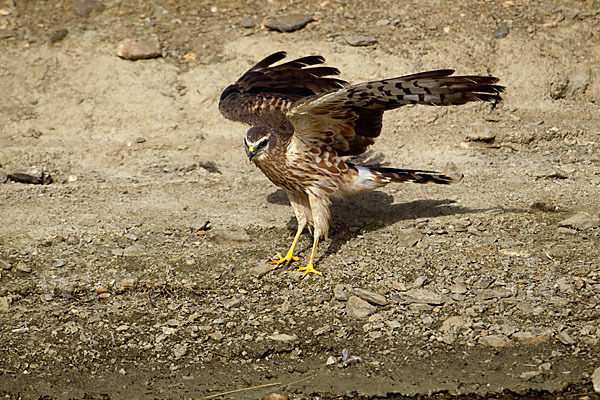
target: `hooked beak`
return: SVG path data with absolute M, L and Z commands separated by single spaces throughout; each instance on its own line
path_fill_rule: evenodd
M 255 152 L 255 147 L 253 146 L 249 146 L 248 151 L 248 152 L 249 161 L 251 161 L 253 157 L 254 157 L 256 153 Z

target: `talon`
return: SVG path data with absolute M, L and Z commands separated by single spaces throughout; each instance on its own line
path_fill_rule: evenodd
M 300 267 L 299 266 L 298 271 L 304 271 L 304 274 L 301 276 L 303 277 L 307 275 L 308 273 L 312 273 L 322 276 L 322 273 L 314 268 L 314 264 L 310 263 L 305 267 Z
M 276 260 L 272 260 L 271 259 L 270 264 L 279 264 L 286 263 L 286 265 L 293 261 L 298 261 L 299 259 L 298 257 L 294 256 L 290 253 L 289 253 L 285 255 L 287 256 L 283 257 L 278 252 L 275 256 L 279 258 Z

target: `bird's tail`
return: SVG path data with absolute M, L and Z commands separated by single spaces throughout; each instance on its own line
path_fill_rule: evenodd
M 390 183 L 405 183 L 409 182 L 425 184 L 449 184 L 458 182 L 462 179 L 463 174 L 459 172 L 453 163 L 447 163 L 444 173 L 422 170 L 404 169 L 381 167 L 375 167 L 357 166 L 349 164 L 349 171 L 341 187 L 342 191 L 347 194 L 353 194 L 382 187 Z

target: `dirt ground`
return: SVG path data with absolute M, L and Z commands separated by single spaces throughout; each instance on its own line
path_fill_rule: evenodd
M 76 1 L 0 1 L 0 393 L 9 398 L 204 398 L 239 389 L 217 398 L 261 399 L 274 392 L 295 399 L 485 396 L 509 392 L 527 398 L 569 392 L 564 398 L 593 399 L 592 374 L 600 365 L 600 120 L 600 2 L 515 0 L 450 3 L 439 1 L 284 1 L 178 1 L 108 0 L 84 17 Z M 265 270 L 267 260 L 289 247 L 297 224 L 284 192 L 274 186 L 247 160 L 242 144 L 246 127 L 223 119 L 216 110 L 220 92 L 256 61 L 279 49 L 294 57 L 320 53 L 350 83 L 450 67 L 461 74 L 497 75 L 506 88 L 503 103 L 441 108 L 416 106 L 386 113 L 383 131 L 371 154 L 395 167 L 441 170 L 452 160 L 466 176 L 458 185 L 399 185 L 333 202 L 330 239 L 321 243 L 316 265 L 325 276 L 301 278 L 294 266 Z M 124 38 L 159 39 L 163 57 L 134 61 L 118 58 L 117 47 Z M 296 32 L 279 34 L 262 26 L 266 18 L 301 13 L 315 20 Z M 6 174 L 33 166 L 45 168 L 53 183 L 39 185 L 14 182 Z M 307 233 L 301 239 L 298 266 L 307 262 L 312 241 Z M 361 48 L 347 44 L 356 35 L 372 37 L 378 42 Z M 491 142 L 468 139 L 485 133 Z M 578 221 L 561 222 L 581 212 Z M 55 31 L 69 30 L 62 41 Z

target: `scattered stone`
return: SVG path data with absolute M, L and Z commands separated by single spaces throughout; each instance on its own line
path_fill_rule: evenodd
M 138 236 L 134 233 L 132 232 L 128 232 L 125 236 L 125 238 L 132 241 L 136 241 L 138 240 Z
M 561 343 L 562 343 L 565 345 L 573 345 L 577 342 L 565 331 L 562 331 L 558 333 L 557 337 Z
M 546 330 L 542 331 L 538 330 L 533 330 L 530 332 L 517 332 L 512 334 L 512 339 L 516 342 L 520 344 L 527 345 L 534 345 L 545 342 L 550 339 L 552 332 L 551 330 Z
M 263 263 L 261 263 L 249 269 L 250 273 L 258 278 L 262 278 L 264 276 L 269 272 L 277 268 L 277 264 Z
M 330 325 L 327 324 L 323 326 L 312 331 L 314 336 L 319 336 L 325 333 L 332 331 L 332 329 Z
M 8 179 L 17 182 L 29 184 L 48 184 L 52 183 L 52 178 L 44 167 L 33 166 L 26 169 L 19 169 L 7 174 Z
M 439 305 L 444 304 L 444 300 L 442 295 L 427 290 L 421 289 L 411 289 L 404 293 L 403 294 L 404 300 L 403 304 L 418 304 Z
M 388 321 L 384 321 L 384 322 L 389 328 L 394 329 L 400 328 L 403 325 L 397 320 L 390 320 Z
M 547 179 L 551 178 L 558 179 L 567 179 L 568 175 L 563 171 L 557 168 L 549 166 L 542 166 L 533 172 L 534 177 L 541 179 Z
M 130 329 L 130 326 L 126 324 L 124 324 L 119 326 L 114 330 L 117 332 L 122 332 L 126 331 Z
M 281 334 L 274 334 L 267 337 L 269 338 L 269 339 L 277 341 L 294 341 L 298 339 L 299 338 L 295 335 Z
M 356 35 L 351 35 L 353 36 L 349 36 L 345 37 L 345 39 L 346 43 L 352 46 L 369 46 L 373 45 L 377 43 L 377 39 L 373 37 Z
M 241 299 L 238 297 L 234 297 L 226 300 L 223 300 L 222 303 L 226 309 L 229 309 L 237 306 L 241 304 Z
M 60 259 L 62 260 L 57 260 L 54 265 L 55 268 L 61 268 L 65 266 L 66 264 L 65 260 Z
M 287 396 L 283 394 L 276 393 L 272 393 L 265 399 L 268 400 L 288 400 L 288 396 Z
M 355 318 L 365 318 L 377 311 L 377 309 L 366 301 L 356 296 L 351 296 L 348 300 L 346 306 L 346 314 Z
M 467 126 L 467 131 L 466 136 L 468 140 L 473 141 L 487 142 L 490 143 L 494 141 L 497 135 L 490 129 L 490 127 L 482 122 L 476 122 Z
M 407 228 L 403 229 L 400 229 L 395 235 L 398 247 L 412 247 L 416 245 L 422 238 L 423 234 L 419 229 L 415 228 Z
M 542 374 L 543 374 L 544 371 L 543 371 L 537 370 L 539 371 L 532 371 L 524 372 L 519 375 L 519 379 L 520 378 L 524 380 L 529 380 Z
M 304 28 L 308 23 L 313 21 L 312 16 L 299 14 L 270 18 L 265 21 L 264 25 L 266 28 L 280 32 L 292 32 Z
M 248 29 L 254 28 L 256 24 L 255 23 L 253 19 L 246 17 L 245 17 L 240 20 L 240 24 L 243 28 Z
M 335 357 L 331 356 L 329 356 L 326 362 L 326 365 L 329 366 L 333 365 L 337 362 L 336 361 Z
M 347 301 L 349 297 L 348 293 L 344 284 L 336 284 L 333 290 L 335 299 L 341 301 Z
M 493 37 L 497 39 L 506 37 L 509 33 L 509 27 L 504 23 L 502 24 L 501 24 L 493 34 Z
M 514 294 L 510 291 L 505 289 L 485 289 L 480 291 L 478 297 L 483 300 L 487 300 L 494 299 L 511 297 Z
M 68 32 L 68 30 L 66 29 L 60 29 L 56 31 L 50 36 L 49 41 L 51 44 L 56 43 L 61 41 L 67 36 Z
M 501 348 L 511 345 L 511 340 L 507 336 L 500 334 L 495 335 L 491 335 L 480 337 L 479 342 L 484 345 L 495 348 Z
M 32 272 L 32 268 L 27 264 L 20 262 L 16 265 L 15 269 L 18 271 L 26 273 L 30 273 Z
M 220 331 L 216 331 L 212 333 L 211 333 L 207 336 L 210 336 L 208 337 L 216 341 L 221 341 L 224 337 L 223 333 Z M 171 329 L 173 329 L 172 327 Z
M 583 230 L 600 226 L 600 218 L 595 217 L 583 212 L 579 212 L 565 220 L 559 222 L 559 227 L 569 227 L 574 228 L 578 230 Z
M 123 251 L 123 256 L 128 257 L 138 256 L 142 256 L 146 254 L 146 249 L 143 245 L 139 244 L 132 244 L 134 245 L 127 246 Z
M 131 60 L 146 59 L 158 57 L 162 55 L 159 41 L 155 37 L 150 39 L 124 39 L 119 45 L 117 55 L 124 59 Z
M 463 294 L 467 292 L 468 290 L 467 286 L 462 282 L 456 282 L 450 287 L 450 291 L 455 294 Z
M 600 367 L 599 367 L 595 369 L 591 377 L 591 382 L 592 380 L 593 387 L 596 392 L 600 393 Z
M 420 289 L 425 283 L 427 279 L 425 276 L 418 276 L 412 284 L 412 288 L 416 289 Z
M 467 322 L 463 316 L 452 316 L 448 318 L 441 324 L 440 330 L 446 332 L 458 329 L 463 327 L 467 325 Z
M 368 302 L 374 304 L 383 306 L 387 304 L 388 303 L 386 298 L 382 295 L 362 289 L 354 289 L 353 292 L 355 295 Z
M 175 359 L 179 359 L 183 357 L 186 353 L 187 351 L 187 347 L 185 344 L 179 343 L 174 346 L 173 353 L 175 357 Z
M 10 310 L 11 298 L 7 296 L 3 296 L 5 297 L 0 297 L 0 312 L 3 313 L 8 313 Z
M 93 0 L 83 0 L 73 6 L 72 9 L 74 13 L 81 17 L 88 18 L 92 12 L 101 13 L 105 8 L 101 1 Z
M 221 229 L 212 230 L 208 236 L 209 239 L 215 242 L 220 243 L 245 244 L 251 241 L 251 237 L 241 228 L 237 228 L 227 229 L 223 228 Z

